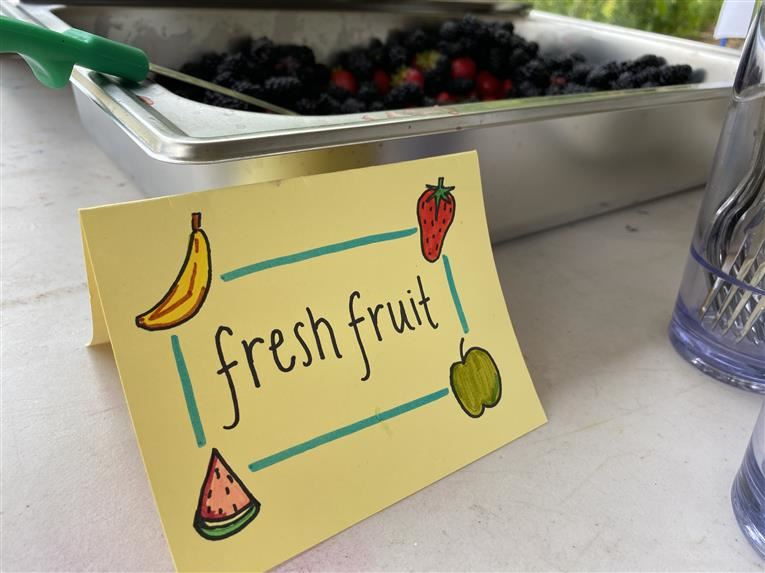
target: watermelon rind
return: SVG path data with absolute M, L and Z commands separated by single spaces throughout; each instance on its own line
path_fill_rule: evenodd
M 205 538 L 211 540 L 217 540 L 224 539 L 238 532 L 251 522 L 258 514 L 260 510 L 260 503 L 253 499 L 252 505 L 234 519 L 225 523 L 224 525 L 216 525 L 214 522 L 206 521 L 197 513 L 194 522 L 194 527 L 199 534 Z

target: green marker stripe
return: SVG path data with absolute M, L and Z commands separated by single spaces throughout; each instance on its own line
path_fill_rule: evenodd
M 206 439 L 190 378 L 178 337 L 177 335 L 171 335 L 171 340 L 172 348 L 188 412 L 189 417 L 198 447 L 203 447 L 206 443 Z
M 444 267 L 448 284 L 455 308 L 462 327 L 463 333 L 467 334 L 469 331 L 469 327 L 461 302 L 456 286 L 452 272 L 451 266 L 447 256 L 443 255 L 443 259 Z
M 402 230 L 370 235 L 319 247 L 255 263 L 221 274 L 220 278 L 227 282 L 258 272 L 276 267 L 300 262 L 314 258 L 347 250 L 372 244 L 404 238 L 417 233 L 417 227 Z
M 310 450 L 367 428 L 426 405 L 448 395 L 450 388 L 445 388 L 423 396 L 390 409 L 326 433 L 256 461 L 248 465 L 251 472 L 256 472 L 263 469 Z

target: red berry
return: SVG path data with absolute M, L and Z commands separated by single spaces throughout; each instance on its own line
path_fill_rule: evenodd
M 373 82 L 376 86 L 379 92 L 383 95 L 387 94 L 390 89 L 390 77 L 382 69 L 376 69 L 373 74 Z
M 475 78 L 477 70 L 474 60 L 468 57 L 455 58 L 451 63 L 451 74 L 453 79 L 464 78 L 471 79 Z
M 502 94 L 506 97 L 510 96 L 512 93 L 514 89 L 513 82 L 509 79 L 505 79 L 502 83 Z
M 452 95 L 445 91 L 442 91 L 437 95 L 435 99 L 438 104 L 444 104 L 451 103 L 453 100 Z
M 495 99 L 499 96 L 501 86 L 497 78 L 487 71 L 482 71 L 478 73 L 476 83 L 477 90 L 482 99 L 490 98 Z
M 421 88 L 424 88 L 424 77 L 421 71 L 413 67 L 409 67 L 401 70 L 395 74 L 394 85 L 400 85 L 406 83 L 411 83 L 417 85 Z
M 344 89 L 354 95 L 357 93 L 358 85 L 356 80 L 352 73 L 346 70 L 338 68 L 333 71 L 331 78 L 332 83 Z

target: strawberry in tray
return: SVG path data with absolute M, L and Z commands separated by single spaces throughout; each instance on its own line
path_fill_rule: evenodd
M 440 257 L 446 234 L 454 219 L 456 206 L 456 202 L 452 192 L 455 186 L 444 186 L 444 177 L 439 177 L 436 185 L 427 184 L 426 189 L 419 198 L 417 205 L 417 211 L 420 233 L 422 253 L 426 260 L 433 263 Z

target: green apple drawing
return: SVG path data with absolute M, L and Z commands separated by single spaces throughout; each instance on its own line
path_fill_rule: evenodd
M 450 371 L 450 382 L 453 393 L 463 411 L 472 418 L 478 418 L 483 415 L 485 409 L 496 406 L 501 398 L 501 378 L 497 366 L 489 352 L 479 347 L 471 347 L 464 353 L 464 337 L 460 343 L 460 352 L 461 360 L 452 364 Z

